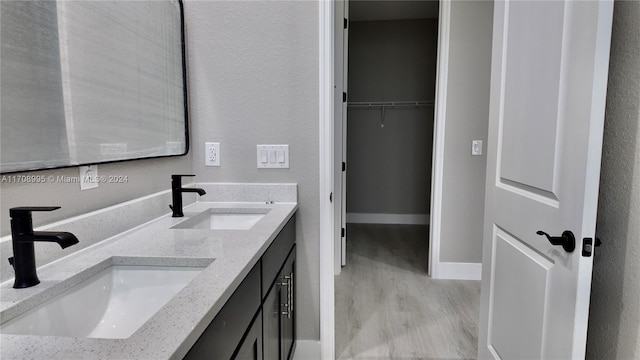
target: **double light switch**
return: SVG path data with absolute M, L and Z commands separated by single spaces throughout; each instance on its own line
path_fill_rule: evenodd
M 257 145 L 257 168 L 289 168 L 289 150 L 288 145 Z

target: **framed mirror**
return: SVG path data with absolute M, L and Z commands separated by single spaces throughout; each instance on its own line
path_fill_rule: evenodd
M 0 173 L 6 173 L 148 158 L 185 155 L 189 150 L 183 8 L 180 0 L 97 1 L 1 0 L 0 8 Z

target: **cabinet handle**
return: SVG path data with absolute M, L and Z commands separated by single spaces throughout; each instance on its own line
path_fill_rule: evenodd
M 292 292 L 292 288 L 291 284 L 292 279 L 290 275 L 289 276 L 285 276 L 289 283 L 289 285 L 287 289 L 287 307 L 288 309 L 287 314 L 287 318 L 290 319 L 291 319 L 291 309 L 292 295 L 291 297 Z
M 285 286 L 289 287 L 290 285 L 290 277 L 289 275 L 285 275 L 282 278 L 286 281 L 282 282 L 280 282 L 277 284 L 281 286 Z
M 294 294 L 295 296 L 294 287 L 294 275 L 293 270 L 290 275 L 290 282 L 291 296 L 289 301 L 290 309 L 289 307 L 289 312 L 293 312 L 294 310 Z
M 292 277 L 293 273 L 289 274 L 291 275 L 285 275 L 283 276 L 284 282 L 279 283 L 279 285 L 288 287 L 287 288 L 287 303 L 282 305 L 286 310 L 281 312 L 281 315 L 285 316 L 286 315 L 288 319 L 291 319 L 292 305 Z

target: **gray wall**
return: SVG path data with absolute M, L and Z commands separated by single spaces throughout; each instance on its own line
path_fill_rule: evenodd
M 385 109 L 384 127 L 381 127 L 381 108 L 366 109 L 349 107 L 348 111 L 347 130 L 347 212 L 354 213 L 428 214 L 430 201 L 431 165 L 433 134 L 433 106 Z M 349 101 L 378 101 L 433 100 L 435 91 L 437 36 L 438 21 L 434 19 L 417 20 L 367 21 L 349 23 Z
M 300 339 L 319 339 L 319 129 L 318 121 L 319 97 L 318 2 L 305 1 L 286 2 L 282 1 L 218 1 L 204 2 L 186 0 L 185 5 L 189 59 L 193 145 L 193 169 L 197 175 L 197 181 L 212 182 L 297 182 L 298 186 L 297 257 L 298 335 Z M 256 169 L 256 144 L 290 144 L 290 169 Z M 221 144 L 220 167 L 204 167 L 204 141 L 215 141 Z
M 595 252 L 587 348 L 587 359 L 640 359 L 640 125 L 640 25 L 640 1 L 615 1 L 603 150 L 597 228 L 597 235 L 605 243 Z
M 107 184 L 101 183 L 98 188 L 81 191 L 78 183 L 66 183 L 51 181 L 41 184 L 34 184 L 3 182 L 0 186 L 0 235 L 10 235 L 9 208 L 19 206 L 62 206 L 59 210 L 48 213 L 37 213 L 33 215 L 34 226 L 46 224 L 78 215 L 157 192 L 170 189 L 170 175 L 174 173 L 189 173 L 191 169 L 191 162 L 188 155 L 184 157 L 179 157 L 143 160 L 99 165 L 98 172 L 100 176 L 118 175 L 127 176 L 127 182 Z M 19 175 L 52 176 L 56 178 L 60 176 L 79 177 L 78 167 L 62 169 L 20 173 Z
M 493 18 L 493 1 L 452 1 L 451 6 L 451 18 L 445 138 L 441 225 L 441 246 L 440 261 L 445 262 L 459 262 L 478 263 L 482 262 L 482 240 L 484 213 L 484 199 L 486 164 L 486 142 L 488 126 L 491 51 Z M 475 139 L 483 140 L 483 156 L 471 156 L 471 141 Z

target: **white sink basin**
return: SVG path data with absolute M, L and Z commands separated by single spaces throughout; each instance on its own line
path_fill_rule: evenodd
M 220 230 L 249 230 L 265 216 L 269 209 L 255 209 L 243 210 L 249 212 L 234 212 L 242 210 L 228 211 L 222 211 L 219 209 L 209 209 L 184 221 L 172 227 L 172 229 L 197 229 Z
M 33 309 L 1 325 L 0 332 L 8 334 L 61 336 L 95 338 L 128 338 L 202 271 L 205 267 L 161 266 L 145 266 L 113 265 Z

